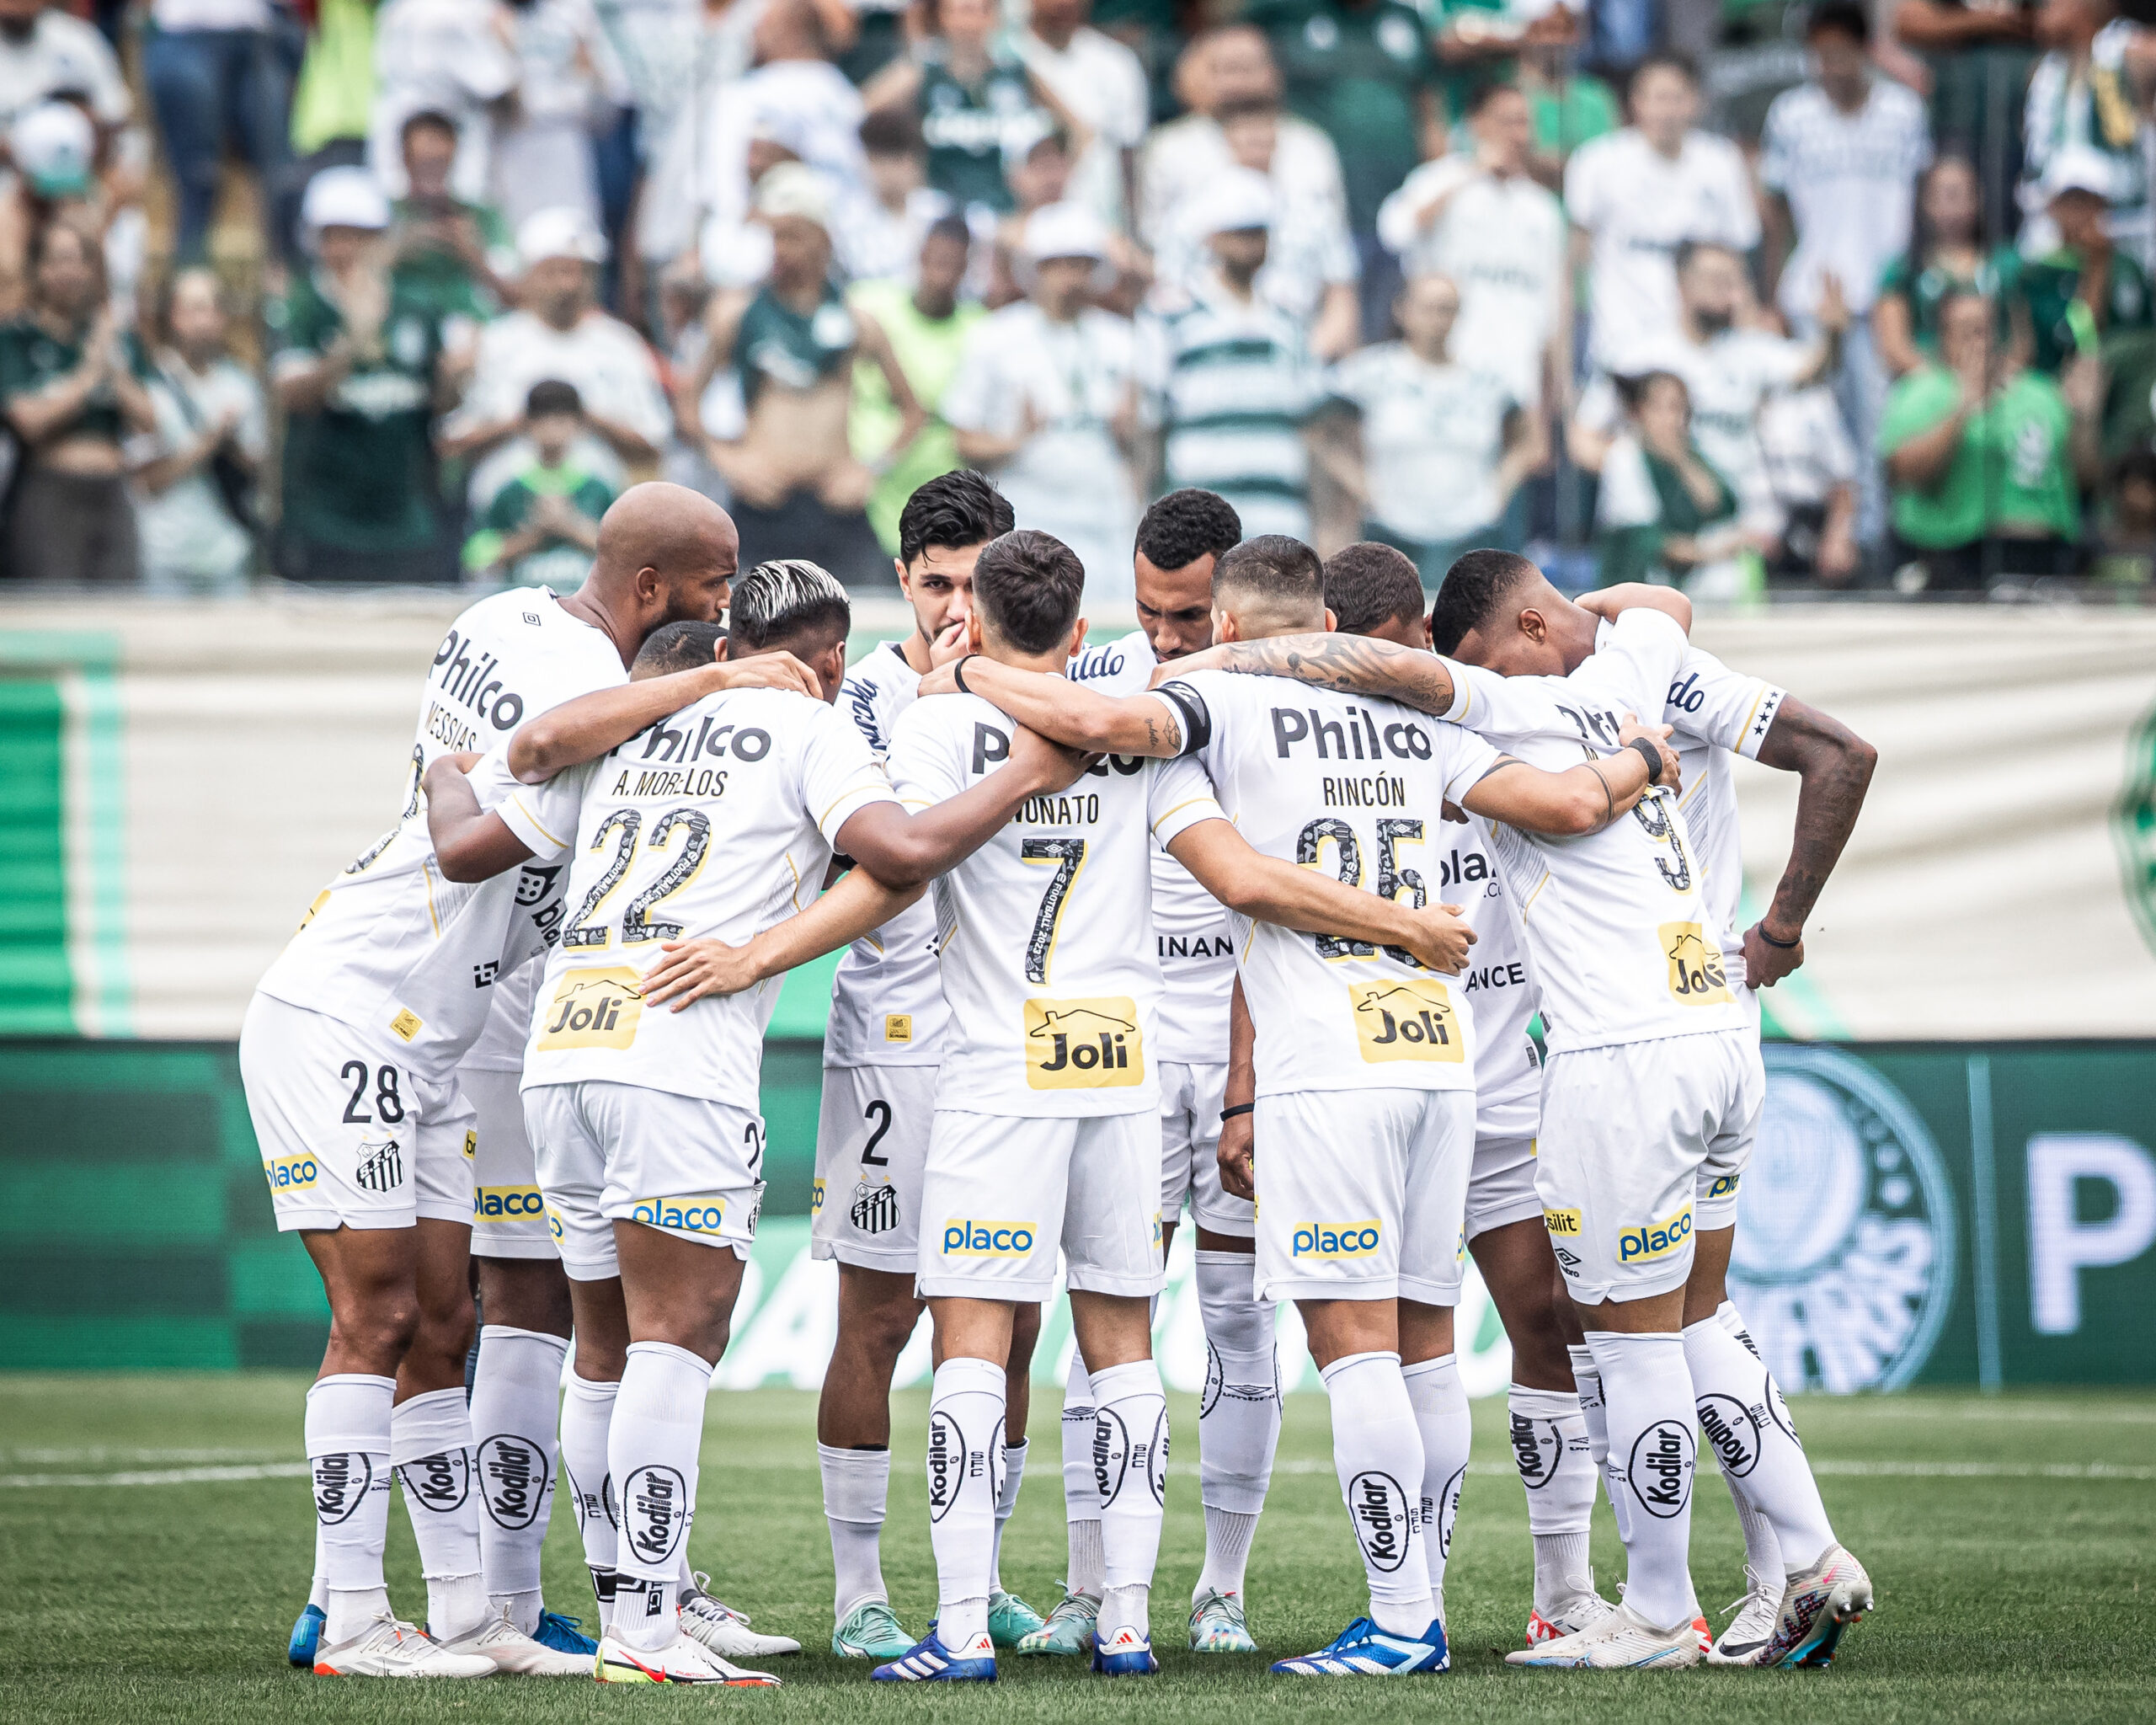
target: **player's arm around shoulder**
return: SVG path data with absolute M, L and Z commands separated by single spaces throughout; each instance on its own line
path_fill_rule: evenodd
M 975 654 L 937 668 L 921 681 L 921 697 L 963 692 L 974 694 L 992 703 L 1022 726 L 1056 744 L 1089 753 L 1165 759 L 1187 752 L 1187 734 L 1177 703 L 1159 692 L 1117 697 L 1054 673 L 1021 669 Z
M 1582 611 L 1612 622 L 1626 611 L 1641 608 L 1656 611 L 1671 618 L 1688 637 L 1694 617 L 1690 599 L 1678 589 L 1642 582 L 1627 582 L 1582 594 L 1576 601 Z
M 792 654 L 782 653 L 760 654 L 738 660 L 723 659 L 712 665 L 642 680 L 584 695 L 532 718 L 520 729 L 511 744 L 507 764 L 516 779 L 526 784 L 540 784 L 566 768 L 595 760 L 698 700 L 726 689 L 758 687 L 790 690 L 821 702 L 824 692 L 814 673 Z
M 1548 837 L 1578 837 L 1595 833 L 1631 809 L 1653 785 L 1677 786 L 1678 779 L 1678 759 L 1667 743 L 1671 727 L 1641 725 L 1633 713 L 1624 716 L 1616 752 L 1556 772 L 1538 767 L 1512 756 L 1494 752 L 1471 782 L 1453 798 L 1470 812 Z
M 1460 692 L 1454 662 L 1438 654 L 1372 638 L 1310 633 L 1217 645 L 1176 662 L 1179 676 L 1211 669 L 1239 674 L 1284 676 L 1346 694 L 1388 699 L 1438 718 L 1453 718 Z
M 486 765 L 486 757 L 472 753 L 454 753 L 440 756 L 426 770 L 421 785 L 436 864 L 446 879 L 465 884 L 488 879 L 534 857 L 537 848 L 510 825 L 500 812 L 484 809 L 471 774 Z

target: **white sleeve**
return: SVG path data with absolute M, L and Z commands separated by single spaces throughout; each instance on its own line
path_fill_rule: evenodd
M 1595 140 L 1578 149 L 1566 166 L 1563 179 L 1562 201 L 1572 223 L 1591 231 L 1598 226 L 1605 213 L 1600 193 L 1598 167 L 1605 151 L 1597 148 Z
M 1226 818 L 1217 801 L 1210 778 L 1198 760 L 1188 756 L 1158 761 L 1153 766 L 1149 787 L 1148 814 L 1153 836 L 1164 848 L 1182 832 L 1207 820 Z
M 1621 418 L 1621 407 L 1612 380 L 1607 373 L 1598 371 L 1580 396 L 1574 412 L 1575 423 L 1584 429 L 1601 435 L 1614 432 Z
M 1418 211 L 1431 198 L 1444 190 L 1441 170 L 1447 158 L 1417 168 L 1380 204 L 1376 220 L 1376 232 L 1382 244 L 1396 254 L 1406 254 L 1424 237 L 1416 219 Z
M 616 410 L 624 422 L 655 446 L 664 442 L 672 420 L 653 355 L 640 339 L 625 327 L 610 333 L 619 338 L 621 397 Z
M 1759 180 L 1767 190 L 1785 195 L 1790 172 L 1788 103 L 1791 92 L 1786 91 L 1774 99 L 1768 111 L 1763 130 L 1758 170 Z
M 1454 703 L 1440 718 L 1486 737 L 1512 738 L 1555 731 L 1570 736 L 1577 729 L 1560 713 L 1550 686 L 1555 680 L 1540 677 L 1505 677 L 1485 668 L 1445 660 L 1456 687 Z
M 1748 356 L 1764 391 L 1788 389 L 1803 377 L 1812 364 L 1815 349 L 1810 344 L 1761 332 L 1752 336 Z
M 1662 721 L 1703 742 L 1755 759 L 1786 692 L 1765 681 L 1732 670 L 1714 655 L 1695 647 L 1689 649 L 1669 690 Z
M 1757 207 L 1748 173 L 1742 155 L 1732 143 L 1721 142 L 1721 168 L 1726 184 L 1726 219 L 1719 238 L 1737 252 L 1748 253 L 1759 245 L 1762 238 Z
M 1481 736 L 1458 725 L 1441 723 L 1438 727 L 1441 769 L 1444 776 L 1444 795 L 1455 804 L 1498 761 L 1500 751 Z
M 546 859 L 564 854 L 574 844 L 584 793 L 596 763 L 589 763 L 566 770 L 539 786 L 517 785 L 494 810 L 536 858 Z
M 959 770 L 953 717 L 931 716 L 938 702 L 959 705 L 955 697 L 937 697 L 917 702 L 894 725 L 886 763 L 890 781 L 900 802 L 909 809 L 926 808 L 948 799 L 967 787 Z
M 1598 673 L 1593 680 L 1630 702 L 1633 712 L 1649 713 L 1677 679 L 1678 668 L 1691 649 L 1684 631 L 1673 619 L 1657 610 L 1636 606 L 1621 612 L 1588 664 Z
M 834 709 L 817 702 L 819 710 L 805 738 L 799 767 L 802 807 L 828 842 L 836 848 L 837 835 L 851 815 L 873 803 L 897 801 L 883 767 L 855 726 Z

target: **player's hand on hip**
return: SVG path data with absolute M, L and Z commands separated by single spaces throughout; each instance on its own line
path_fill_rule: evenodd
M 1455 905 L 1439 905 L 1408 911 L 1409 930 L 1401 944 L 1429 969 L 1455 975 L 1465 968 L 1470 947 L 1476 942 L 1477 935 L 1464 917 L 1464 907 Z
M 1070 788 L 1102 757 L 1059 745 L 1021 725 L 1015 728 L 1008 759 L 1010 766 L 1037 783 L 1040 793 L 1053 793 Z
M 1793 946 L 1780 945 L 1763 935 L 1764 920 L 1747 929 L 1742 940 L 1748 985 L 1755 990 L 1772 986 L 1801 967 L 1805 956 L 1801 931 Z
M 663 944 L 664 958 L 644 974 L 642 982 L 643 1001 L 648 1007 L 671 1001 L 670 1010 L 679 1012 L 700 997 L 738 994 L 764 979 L 752 958 L 752 947 L 735 947 L 709 938 Z
M 716 670 L 716 687 L 725 689 L 755 687 L 782 689 L 801 693 L 819 701 L 825 697 L 822 685 L 808 666 L 792 654 L 783 651 L 721 661 Z
M 1233 1196 L 1254 1200 L 1254 1117 L 1247 1113 L 1223 1122 L 1216 1153 L 1219 1172 L 1223 1190 Z
M 1667 741 L 1673 734 L 1673 728 L 1666 724 L 1642 725 L 1634 713 L 1625 713 L 1618 734 L 1620 746 L 1628 746 L 1636 739 L 1644 739 L 1654 744 L 1662 760 L 1661 772 L 1656 785 L 1674 791 L 1681 790 L 1679 758 Z

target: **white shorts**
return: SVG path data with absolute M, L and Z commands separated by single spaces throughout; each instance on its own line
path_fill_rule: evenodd
M 477 1115 L 472 1253 L 476 1257 L 497 1259 L 553 1260 L 558 1256 L 547 1216 L 523 1108 L 519 1071 L 467 1069 L 458 1071 L 458 1085 Z
M 1255 1115 L 1254 1165 L 1257 1186 L 1255 1296 L 1259 1300 L 1401 1298 L 1444 1307 L 1457 1303 L 1463 1277 L 1463 1212 L 1474 1144 L 1473 1092 L 1373 1087 L 1359 1091 L 1315 1091 L 1259 1097 Z
M 761 1202 L 764 1127 L 760 1116 L 728 1103 L 617 1082 L 588 1080 L 527 1088 L 523 1101 L 550 1227 L 567 1274 L 574 1280 L 605 1280 L 619 1275 L 612 1225 L 616 1220 L 636 1221 L 673 1236 L 749 1256 Z
M 916 1291 L 922 1298 L 953 1295 L 1019 1302 L 1046 1300 L 1053 1294 L 1059 1245 L 1064 1253 L 1070 1289 L 1146 1298 L 1162 1289 L 1161 1216 L 1155 1200 L 1160 1151 L 1157 1118 L 1150 1113 L 1065 1119 L 1026 1119 L 938 1109 L 934 1114 L 924 1179 Z
M 1160 1061 L 1161 1159 L 1161 1215 L 1171 1224 L 1180 1216 L 1187 1199 L 1194 1223 L 1209 1231 L 1250 1239 L 1255 1231 L 1254 1207 L 1251 1202 L 1225 1192 L 1220 1184 L 1217 1152 L 1227 1068 L 1225 1063 L 1193 1064 Z
M 811 1204 L 811 1256 L 878 1271 L 910 1274 L 916 1271 L 924 1173 L 938 1071 L 933 1066 L 827 1067 L 824 1070 Z
M 1728 1030 L 1563 1053 L 1551 1057 L 1545 1076 L 1536 1183 L 1552 1247 L 1576 1302 L 1647 1299 L 1682 1288 L 1690 1274 L 1702 1176 L 1710 1167 L 1740 1166 L 1756 1131 L 1764 1096 L 1764 1076 L 1757 1038 L 1748 1030 Z
M 1533 1137 L 1478 1137 L 1474 1148 L 1465 1204 L 1464 1232 L 1470 1242 L 1483 1232 L 1524 1220 L 1542 1219 L 1543 1207 L 1535 1188 L 1536 1143 Z
M 393 1037 L 355 1028 L 330 1017 L 257 993 L 247 1010 L 239 1041 L 239 1065 L 280 1231 L 408 1228 L 421 1218 L 469 1225 L 472 1216 L 474 1116 L 454 1082 L 423 1081 L 414 1074 Z

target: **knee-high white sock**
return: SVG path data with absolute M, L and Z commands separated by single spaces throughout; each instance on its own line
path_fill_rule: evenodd
M 1689 1540 L 1696 1448 L 1694 1406 L 1684 1338 L 1678 1334 L 1597 1332 L 1586 1338 L 1601 1371 L 1609 1445 L 1609 1471 L 1614 1498 L 1628 1499 L 1626 1604 L 1653 1626 L 1668 1630 L 1692 1621 L 1695 1610 L 1689 1574 Z
M 1834 1538 L 1818 1489 L 1769 1372 L 1716 1316 L 1686 1327 L 1682 1334 L 1684 1355 L 1693 1383 L 1700 1426 L 1741 1504 L 1745 1499 L 1770 1523 L 1785 1573 L 1794 1573 L 1815 1563 Z M 1781 1578 L 1768 1570 L 1769 1583 Z
M 836 1449 L 819 1444 L 818 1453 L 825 1512 L 833 1553 L 835 1585 L 834 1621 L 841 1622 L 862 1603 L 889 1598 L 880 1569 L 880 1534 L 887 1513 L 890 1455 L 888 1450 Z
M 1769 1519 L 1758 1509 L 1736 1477 L 1725 1471 L 1725 1482 L 1730 1491 L 1746 1547 L 1746 1565 L 1749 1576 L 1771 1587 L 1780 1583 L 1785 1574 L 1780 1550 Z M 1724 1300 L 1715 1316 L 1756 1359 L 1759 1351 L 1732 1302 Z M 1773 1392 L 1779 1397 L 1778 1386 Z
M 1281 1424 L 1273 1306 L 1251 1296 L 1254 1259 L 1247 1253 L 1199 1250 L 1195 1255 L 1195 1277 L 1209 1353 L 1209 1371 L 1198 1427 L 1200 1486 L 1206 1528 L 1205 1559 L 1193 1597 L 1194 1601 L 1209 1590 L 1232 1595 L 1242 1593 L 1254 1530 L 1269 1484 Z
M 324 1576 L 323 1532 L 318 1522 L 315 1531 L 313 1562 L 308 1604 L 318 1610 L 326 1610 L 328 1584 Z
M 1550 1617 L 1574 1600 L 1594 1590 L 1588 1538 L 1598 1476 L 1579 1394 L 1531 1388 L 1515 1383 L 1509 1389 L 1508 1410 L 1514 1458 L 1526 1493 L 1529 1529 L 1534 1551 L 1534 1609 Z
M 1455 1355 L 1449 1354 L 1402 1367 L 1401 1373 L 1416 1418 L 1425 1456 L 1420 1487 L 1420 1509 L 1425 1563 L 1430 1581 L 1434 1616 L 1444 1619 L 1444 1582 L 1451 1537 L 1470 1459 L 1473 1429 L 1466 1397 L 1460 1381 Z
M 343 1374 L 321 1378 L 307 1392 L 304 1430 L 315 1504 L 318 1557 L 326 1619 L 319 1641 L 324 1648 L 340 1645 L 389 1609 L 383 1572 L 391 1475 L 391 1432 L 394 1379 L 368 1375 Z
M 610 1427 L 607 1468 L 615 1485 L 620 1529 L 616 1548 L 616 1593 L 611 1633 L 631 1647 L 650 1649 L 665 1646 L 678 1632 L 677 1590 L 682 1555 L 693 1523 L 704 1407 L 713 1366 L 687 1349 L 655 1341 L 631 1343 Z
M 516 1626 L 528 1634 L 536 1630 L 542 1606 L 541 1556 L 556 1487 L 562 1366 L 569 1343 L 566 1338 L 505 1326 L 487 1325 L 481 1329 L 481 1347 L 469 1412 L 476 1444 L 475 1465 L 482 1515 L 479 1531 L 482 1567 L 491 1607 L 507 1610 Z
M 1101 1511 L 1104 1589 L 1097 1634 L 1105 1641 L 1127 1627 L 1150 1637 L 1150 1590 L 1157 1560 L 1163 1520 L 1169 1431 L 1163 1386 L 1155 1362 L 1147 1358 L 1091 1374 L 1097 1408 L 1094 1466 Z
M 1425 1461 L 1419 1425 L 1396 1353 L 1351 1354 L 1335 1360 L 1321 1372 L 1331 1406 L 1336 1469 L 1370 1586 L 1372 1620 L 1390 1633 L 1420 1637 L 1436 1615 L 1422 1529 L 1421 1497 Z
M 1001 1550 L 1006 1529 L 1015 1509 L 1022 1484 L 1028 1442 L 1022 1439 L 1016 1445 L 1004 1443 L 1001 1451 L 1001 1473 L 995 1519 L 990 1574 L 992 1593 L 1004 1591 L 1000 1567 Z
M 1592 1466 L 1602 1482 L 1612 1510 L 1620 1542 L 1630 1541 L 1629 1503 L 1611 1474 L 1606 1402 L 1602 1377 L 1592 1349 L 1583 1343 L 1567 1347 L 1577 1391 L 1582 1420 L 1588 1432 Z
M 616 1596 L 619 1509 L 607 1468 L 611 1423 L 620 1386 L 619 1382 L 585 1380 L 572 1372 L 563 1403 L 560 1432 L 561 1469 L 568 1483 L 602 1632 L 611 1627 Z
M 1001 1364 L 955 1355 L 937 1368 L 932 1383 L 927 1465 L 931 1544 L 937 1563 L 939 1594 L 937 1637 L 946 1647 L 979 1657 L 987 1651 L 987 1621 L 1006 1393 L 1006 1371 Z
M 401 1481 L 428 1589 L 428 1628 L 436 1640 L 452 1640 L 480 1625 L 487 1613 L 486 1593 L 481 1568 L 479 1511 L 472 1490 L 472 1428 L 464 1392 L 461 1386 L 420 1394 L 394 1407 L 391 1422 L 391 1461 Z
M 1092 1453 L 1096 1419 L 1094 1391 L 1080 1354 L 1074 1348 L 1069 1368 L 1061 1418 L 1062 1466 L 1065 1500 L 1069 1573 L 1065 1584 L 1069 1592 L 1099 1598 L 1104 1583 L 1099 1492 L 1094 1477 Z

